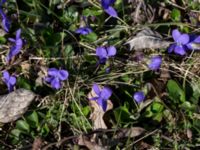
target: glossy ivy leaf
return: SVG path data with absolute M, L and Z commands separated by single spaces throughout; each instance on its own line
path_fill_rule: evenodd
M 26 117 L 27 122 L 28 122 L 31 127 L 36 128 L 39 126 L 39 120 L 37 112 L 33 111 L 30 115 Z
M 9 135 L 9 136 L 12 140 L 12 144 L 17 144 L 18 143 L 20 138 L 21 132 L 19 129 L 15 129 L 11 130 L 11 131 Z
M 16 128 L 20 130 L 21 132 L 25 133 L 29 133 L 30 131 L 30 127 L 28 123 L 26 121 L 22 120 L 18 120 L 16 123 Z
M 174 101 L 176 103 L 180 102 L 178 101 L 182 102 L 185 102 L 186 98 L 185 97 L 185 93 L 181 88 L 176 81 L 172 80 L 169 80 L 167 84 L 167 88 L 169 95 L 170 99 Z

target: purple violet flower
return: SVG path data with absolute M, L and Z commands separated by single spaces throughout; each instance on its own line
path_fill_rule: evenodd
M 115 0 L 101 0 L 101 5 L 105 12 L 109 14 L 109 15 L 113 17 L 117 17 L 118 16 L 117 13 L 114 8 L 109 5 L 111 5 L 115 3 Z
M 145 98 L 145 96 L 143 92 L 141 91 L 137 91 L 139 92 L 135 92 L 133 96 L 134 100 L 138 103 L 141 103 Z
M 9 38 L 9 41 L 14 43 L 16 44 L 11 47 L 7 57 L 7 62 L 9 62 L 12 58 L 13 57 L 17 55 L 20 51 L 23 45 L 23 41 L 20 36 L 21 36 L 21 29 L 18 29 L 16 32 L 16 38 L 15 39 L 11 38 Z
M 188 44 L 187 43 L 187 48 L 190 50 L 200 50 L 200 36 L 194 35 L 190 35 L 190 40 Z
M 109 67 L 105 69 L 105 71 L 108 75 L 110 73 L 111 69 L 110 67 Z
M 48 75 L 45 79 L 45 81 L 51 84 L 52 88 L 59 89 L 61 88 L 61 81 L 67 80 L 69 75 L 68 71 L 66 70 L 59 70 L 55 68 L 49 68 L 48 71 Z
M 14 76 L 10 76 L 9 72 L 8 71 L 4 71 L 3 74 L 3 78 L 2 78 L 5 84 L 7 85 L 9 92 L 13 91 L 14 86 L 16 83 L 16 77 Z
M 92 32 L 92 29 L 88 27 L 81 27 L 79 28 L 74 32 L 78 34 L 86 35 Z
M 162 61 L 162 57 L 160 56 L 153 56 L 151 59 L 150 64 L 148 66 L 149 69 L 154 70 L 158 70 L 160 68 Z
M 5 0 L 1 0 L 0 5 L 0 13 L 2 20 L 2 25 L 5 31 L 8 32 L 9 32 L 10 26 L 10 22 L 8 18 L 6 16 L 2 9 L 2 5 L 7 1 Z
M 107 107 L 107 101 L 110 97 L 112 95 L 112 91 L 109 87 L 105 87 L 102 89 L 101 90 L 97 84 L 93 84 L 92 90 L 93 88 L 93 90 L 97 96 L 90 99 L 90 100 L 94 100 L 97 101 L 98 105 L 101 106 L 104 111 L 106 111 Z
M 108 58 L 116 55 L 116 48 L 114 46 L 111 46 L 107 47 L 97 47 L 96 50 L 96 54 L 99 58 L 99 62 L 100 64 L 104 64 Z
M 168 51 L 170 54 L 173 50 L 176 54 L 183 55 L 186 53 L 187 47 L 187 43 L 188 45 L 190 38 L 189 40 L 189 35 L 187 34 L 182 34 L 177 30 L 179 29 L 176 29 L 172 31 L 172 36 L 175 42 L 173 45 L 172 43 L 168 49 Z
M 3 29 L 7 32 L 9 32 L 10 26 L 10 22 L 3 11 L 2 10 L 0 7 L 0 14 L 2 19 L 2 23 Z
M 1 0 L 0 5 L 3 5 L 6 1 L 7 0 Z

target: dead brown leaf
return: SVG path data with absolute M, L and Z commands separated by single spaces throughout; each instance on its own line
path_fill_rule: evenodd
M 103 119 L 103 117 L 105 113 L 102 108 L 102 107 L 98 105 L 96 101 L 92 100 L 89 100 L 90 107 L 92 108 L 92 112 L 90 116 L 91 121 L 92 119 L 93 125 L 93 129 L 107 129 L 107 127 Z M 111 101 L 109 100 L 107 100 L 107 110 L 105 111 L 111 110 L 113 107 L 113 105 Z M 92 90 L 88 95 L 88 99 L 92 99 L 91 98 L 96 96 L 95 92 Z
M 26 62 L 22 62 L 21 64 L 22 72 L 28 72 L 30 70 L 31 64 L 25 61 Z
M 47 72 L 48 69 L 45 67 L 41 66 L 40 69 L 40 71 L 38 71 L 37 76 L 38 76 L 35 82 L 36 82 L 36 85 L 39 86 L 43 85 L 43 79 L 47 76 L 48 72 L 47 74 L 48 70 Z
M 132 3 L 132 9 L 133 13 L 132 11 L 131 15 L 133 19 L 133 22 L 136 23 L 140 24 L 145 23 L 152 23 L 155 18 L 155 13 L 156 9 L 151 6 L 152 5 L 146 4 L 144 0 L 129 0 L 129 3 Z
M 126 41 L 125 46 L 127 43 L 130 47 L 130 50 L 134 49 L 137 50 L 148 49 L 146 48 L 151 49 L 156 49 L 167 48 L 171 43 L 171 42 L 163 40 L 162 36 L 157 32 L 153 31 L 149 28 L 146 28 L 142 30 L 135 35 L 137 36 L 135 36 L 127 42 Z
M 0 123 L 6 123 L 14 121 L 21 117 L 24 114 L 28 108 L 28 107 L 34 99 L 36 95 L 31 91 L 24 89 L 18 89 L 8 94 L 1 96 L 0 97 Z
M 35 138 L 35 139 L 32 146 L 32 150 L 40 150 L 42 146 L 42 139 L 39 137 Z
M 91 142 L 88 137 L 82 135 L 78 137 L 78 145 L 86 146 L 89 150 L 106 150 L 108 149 L 101 146 L 94 142 Z
M 136 137 L 144 133 L 145 129 L 140 127 L 132 127 L 130 128 L 125 128 L 118 131 L 120 132 L 116 132 L 118 133 L 113 137 L 119 139 L 128 137 L 131 138 Z
M 187 129 L 187 133 L 186 131 L 188 139 L 191 140 L 192 140 L 192 135 L 193 137 L 192 131 L 189 129 Z

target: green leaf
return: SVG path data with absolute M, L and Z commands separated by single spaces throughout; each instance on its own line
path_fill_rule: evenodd
M 2 36 L 0 36 L 0 44 L 4 44 L 6 42 L 6 38 Z
M 62 35 L 64 37 L 63 33 L 55 33 L 52 35 L 52 39 L 53 43 L 51 44 L 56 45 L 57 45 L 61 42 L 62 38 Z
M 27 117 L 26 118 L 27 121 L 31 127 L 36 128 L 39 126 L 39 122 L 38 115 L 35 111 Z
M 41 132 L 42 137 L 43 136 L 47 136 L 48 135 L 50 130 L 49 129 L 48 125 L 46 124 L 42 127 Z
M 14 144 L 14 145 L 18 143 L 20 139 L 21 131 L 18 129 L 15 129 L 11 130 L 11 131 L 9 135 L 10 138 L 12 138 L 12 144 Z
M 164 107 L 161 103 L 157 102 L 154 102 L 151 108 L 152 112 L 154 113 L 158 113 L 163 112 L 161 111 L 165 108 Z
M 124 123 L 130 121 L 130 117 L 131 115 L 128 109 L 129 108 L 124 107 L 126 106 L 122 106 L 117 108 L 114 110 L 114 115 L 117 122 L 119 121 L 119 123 Z
M 122 80 L 125 82 L 129 82 L 130 80 L 130 79 L 129 75 L 125 75 L 121 77 L 121 81 Z
M 177 9 L 173 9 L 171 13 L 171 16 L 172 20 L 176 21 L 180 21 L 181 17 L 181 12 Z
M 28 90 L 31 90 L 31 85 L 30 80 L 27 79 L 22 77 L 19 77 L 17 80 L 17 84 L 20 88 L 24 88 Z
M 85 17 L 92 16 L 97 16 L 101 15 L 103 11 L 102 10 L 98 10 L 95 8 L 86 8 L 88 9 L 84 9 L 83 12 L 83 16 L 87 16 Z
M 182 105 L 181 103 L 181 108 L 187 111 L 195 111 L 197 109 L 196 106 L 197 105 L 192 104 L 188 101 L 185 101 Z
M 73 52 L 73 48 L 72 45 L 68 44 L 67 46 L 66 44 L 64 51 L 66 56 L 68 57 L 69 55 L 69 57 L 72 56 L 74 51 Z
M 28 123 L 26 121 L 22 120 L 18 120 L 16 123 L 16 128 L 23 132 L 24 133 L 29 133 L 30 131 L 30 127 Z
M 153 112 L 151 110 L 151 106 L 147 107 L 147 108 L 145 112 L 145 117 L 149 118 L 153 116 Z
M 88 115 L 90 111 L 90 107 L 88 106 L 86 106 L 82 108 L 82 111 L 85 117 L 86 116 Z
M 174 101 L 176 103 L 180 102 L 178 101 L 181 100 L 179 101 L 184 102 L 186 98 L 185 99 L 185 94 L 184 92 L 176 82 L 177 81 L 171 80 L 169 80 L 167 84 L 167 88 L 169 95 L 170 99 Z
M 68 7 L 69 8 L 65 11 L 64 12 L 63 17 L 62 15 L 61 19 L 63 22 L 67 22 L 71 24 L 77 20 L 79 14 L 76 7 L 72 6 Z
M 91 42 L 96 41 L 98 37 L 97 37 L 96 33 L 92 32 L 89 34 L 85 35 L 81 35 L 81 39 L 86 41 Z
M 14 138 L 19 138 L 19 137 L 21 133 L 22 132 L 18 129 L 14 129 L 12 130 L 11 131 L 10 136 Z
M 153 118 L 153 120 L 155 120 L 159 122 L 161 121 L 163 117 L 163 113 L 157 113 Z

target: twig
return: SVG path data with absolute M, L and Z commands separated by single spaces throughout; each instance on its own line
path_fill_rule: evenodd
M 56 142 L 49 144 L 43 148 L 41 149 L 44 150 L 48 150 L 48 148 L 53 147 L 51 146 L 58 145 L 59 146 L 66 142 L 66 141 L 74 139 L 79 137 L 81 135 L 75 135 L 77 136 L 73 136 L 65 137 L 58 142 Z M 111 132 L 115 131 L 115 129 L 97 129 L 99 130 L 94 130 L 89 133 L 85 134 L 82 135 L 87 136 L 97 133 L 104 132 L 104 133 Z M 120 130 L 119 128 L 118 130 Z
M 126 148 L 127 149 L 131 147 L 133 145 L 144 139 L 153 134 L 157 132 L 159 129 L 155 129 L 155 130 L 140 138 L 134 142 L 128 145 Z
M 5 146 L 11 149 L 13 149 L 13 147 L 5 143 L 4 141 L 0 140 L 0 144 L 1 143 Z

